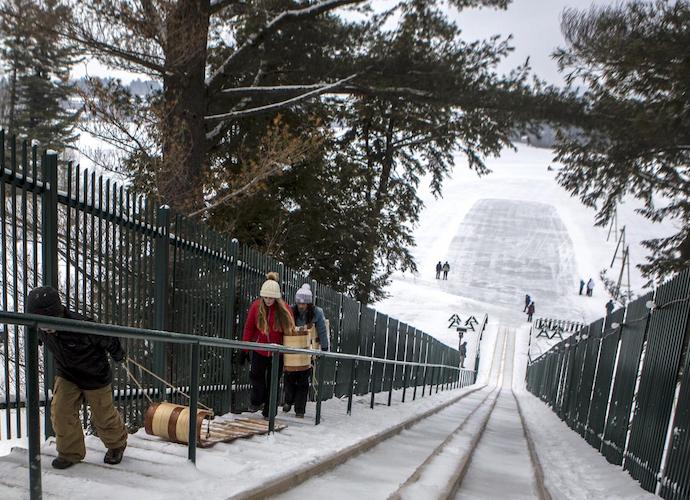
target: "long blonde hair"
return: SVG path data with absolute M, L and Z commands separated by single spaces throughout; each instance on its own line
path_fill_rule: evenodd
M 295 329 L 295 325 L 293 317 L 284 301 L 280 298 L 275 298 L 275 304 L 274 327 L 283 333 L 290 333 Z M 264 299 L 260 298 L 257 322 L 257 328 L 268 337 L 269 333 L 269 327 L 268 323 L 269 309 L 266 305 Z M 278 273 L 272 272 L 267 275 L 268 280 L 278 281 Z

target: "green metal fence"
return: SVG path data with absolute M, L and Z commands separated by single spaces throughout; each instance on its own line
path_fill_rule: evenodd
M 690 499 L 690 384 L 688 346 L 690 339 L 690 270 L 682 273 L 661 286 L 655 293 L 643 296 L 606 318 L 601 319 L 555 346 L 527 366 L 527 389 L 551 406 L 554 411 L 612 463 L 623 466 L 645 489 L 671 499 Z
M 247 312 L 269 270 L 278 272 L 285 295 L 289 300 L 304 282 L 311 283 L 317 305 L 323 308 L 330 323 L 332 352 L 420 362 L 457 362 L 457 351 L 445 345 L 437 345 L 438 355 L 427 356 L 427 349 L 419 353 L 413 346 L 431 344 L 433 338 L 309 279 L 309 276 L 226 236 L 220 235 L 110 181 L 70 163 L 59 165 L 57 155 L 41 153 L 26 140 L 19 142 L 0 134 L 0 311 L 24 311 L 24 299 L 33 286 L 50 285 L 60 289 L 69 308 L 103 323 L 184 333 L 209 338 L 240 340 Z M 242 412 L 249 405 L 249 369 L 236 361 L 228 350 L 204 344 L 200 348 L 200 398 L 217 413 Z M 405 369 L 386 368 L 379 362 L 328 359 L 318 369 L 323 383 L 321 398 L 342 397 L 348 391 L 353 378 L 355 394 L 372 393 L 400 388 Z M 2 323 L 0 343 L 0 409 L 5 409 L 2 439 L 24 436 L 21 415 L 24 359 L 19 328 Z M 123 345 L 132 358 L 178 387 L 189 386 L 193 374 L 186 362 L 190 347 L 184 344 L 163 344 L 151 339 L 127 338 Z M 152 396 L 165 394 L 163 385 L 145 372 L 140 374 L 142 389 L 131 386 L 124 369 L 115 365 L 113 386 L 116 403 L 130 428 L 140 427 L 146 407 L 145 393 Z M 40 359 L 42 405 L 50 400 L 52 384 L 50 355 Z M 431 380 L 431 369 L 407 366 L 414 399 L 417 386 L 445 380 Z M 461 384 L 472 383 L 474 375 L 462 375 Z

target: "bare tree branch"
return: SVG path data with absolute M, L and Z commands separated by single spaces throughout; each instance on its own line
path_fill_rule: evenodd
M 206 120 L 221 120 L 234 119 L 256 115 L 267 112 L 278 110 L 327 92 L 340 86 L 358 76 L 359 72 L 327 85 L 323 85 L 316 89 L 298 96 L 279 102 L 253 108 L 221 114 L 213 115 L 205 117 Z
M 282 94 L 290 95 L 322 88 L 325 83 L 318 83 L 320 84 L 306 85 L 293 85 L 271 86 L 267 86 L 255 87 L 257 86 L 230 88 L 221 90 L 222 94 L 235 97 L 236 96 L 246 97 Z
M 116 46 L 98 40 L 91 36 L 86 37 L 67 32 L 60 34 L 71 40 L 83 44 L 88 47 L 104 52 L 113 56 L 143 67 L 148 69 L 162 76 L 165 71 L 163 65 L 147 59 L 148 54 L 144 54 L 126 51 Z

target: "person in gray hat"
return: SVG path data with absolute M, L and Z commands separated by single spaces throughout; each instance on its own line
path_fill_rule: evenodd
M 51 407 L 51 421 L 55 431 L 58 456 L 52 463 L 53 468 L 65 469 L 83 460 L 86 453 L 82 426 L 79 417 L 79 412 L 85 400 L 91 408 L 91 419 L 97 431 L 98 436 L 107 448 L 104 460 L 106 464 L 118 464 L 122 459 L 127 442 L 127 432 L 121 417 L 114 406 L 111 386 L 112 376 L 108 355 L 116 362 L 124 361 L 125 353 L 118 338 L 77 333 L 42 329 L 39 333 L 39 341 L 53 354 L 56 370 Z M 91 320 L 81 315 L 70 311 L 61 302 L 58 291 L 51 287 L 38 287 L 29 292 L 25 309 L 27 313 L 78 320 Z
M 309 284 L 304 284 L 295 294 L 295 304 L 292 309 L 296 327 L 315 328 L 319 338 L 321 350 L 329 351 L 329 340 L 325 317 L 323 310 L 313 304 L 313 296 Z M 304 418 L 312 369 L 308 368 L 308 370 L 284 372 L 284 402 L 283 411 L 287 413 L 294 407 L 296 416 L 300 418 Z

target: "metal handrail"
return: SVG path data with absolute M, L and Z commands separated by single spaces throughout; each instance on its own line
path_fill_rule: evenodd
M 354 360 L 387 364 L 430 367 L 435 368 L 446 368 L 458 371 L 475 372 L 473 370 L 450 365 L 404 361 L 343 353 L 286 347 L 278 344 L 267 344 L 212 337 L 206 337 L 167 331 L 98 323 L 87 321 L 53 317 L 24 313 L 8 312 L 0 310 L 0 323 L 59 330 L 67 330 L 71 332 L 96 335 L 137 339 L 145 339 L 184 344 L 198 344 L 202 346 L 236 349 L 259 350 L 291 354 L 309 354 L 313 356 L 325 357 L 343 360 Z
M 351 414 L 356 362 L 358 361 L 405 366 L 414 366 L 441 370 L 440 380 L 444 380 L 444 370 L 457 371 L 454 384 L 458 382 L 460 372 L 474 373 L 476 371 L 448 365 L 405 361 L 325 351 L 292 348 L 274 344 L 266 344 L 211 337 L 204 337 L 174 332 L 96 323 L 92 322 L 0 310 L 0 323 L 26 327 L 24 344 L 26 361 L 25 366 L 27 422 L 29 453 L 30 499 L 42 499 L 40 451 L 40 411 L 38 365 L 38 329 L 65 330 L 76 333 L 158 341 L 191 345 L 190 372 L 190 415 L 196 415 L 198 407 L 199 385 L 200 345 L 230 349 L 259 350 L 291 354 L 307 354 L 321 358 L 340 360 L 349 360 L 352 364 L 350 374 L 348 397 L 348 414 Z M 269 432 L 274 432 L 278 398 L 279 356 L 272 356 L 271 383 L 269 399 Z M 196 419 L 189 417 L 188 460 L 196 463 Z M 323 362 L 317 364 L 318 376 L 317 394 L 322 394 Z M 320 424 L 321 396 L 316 401 L 315 426 Z

